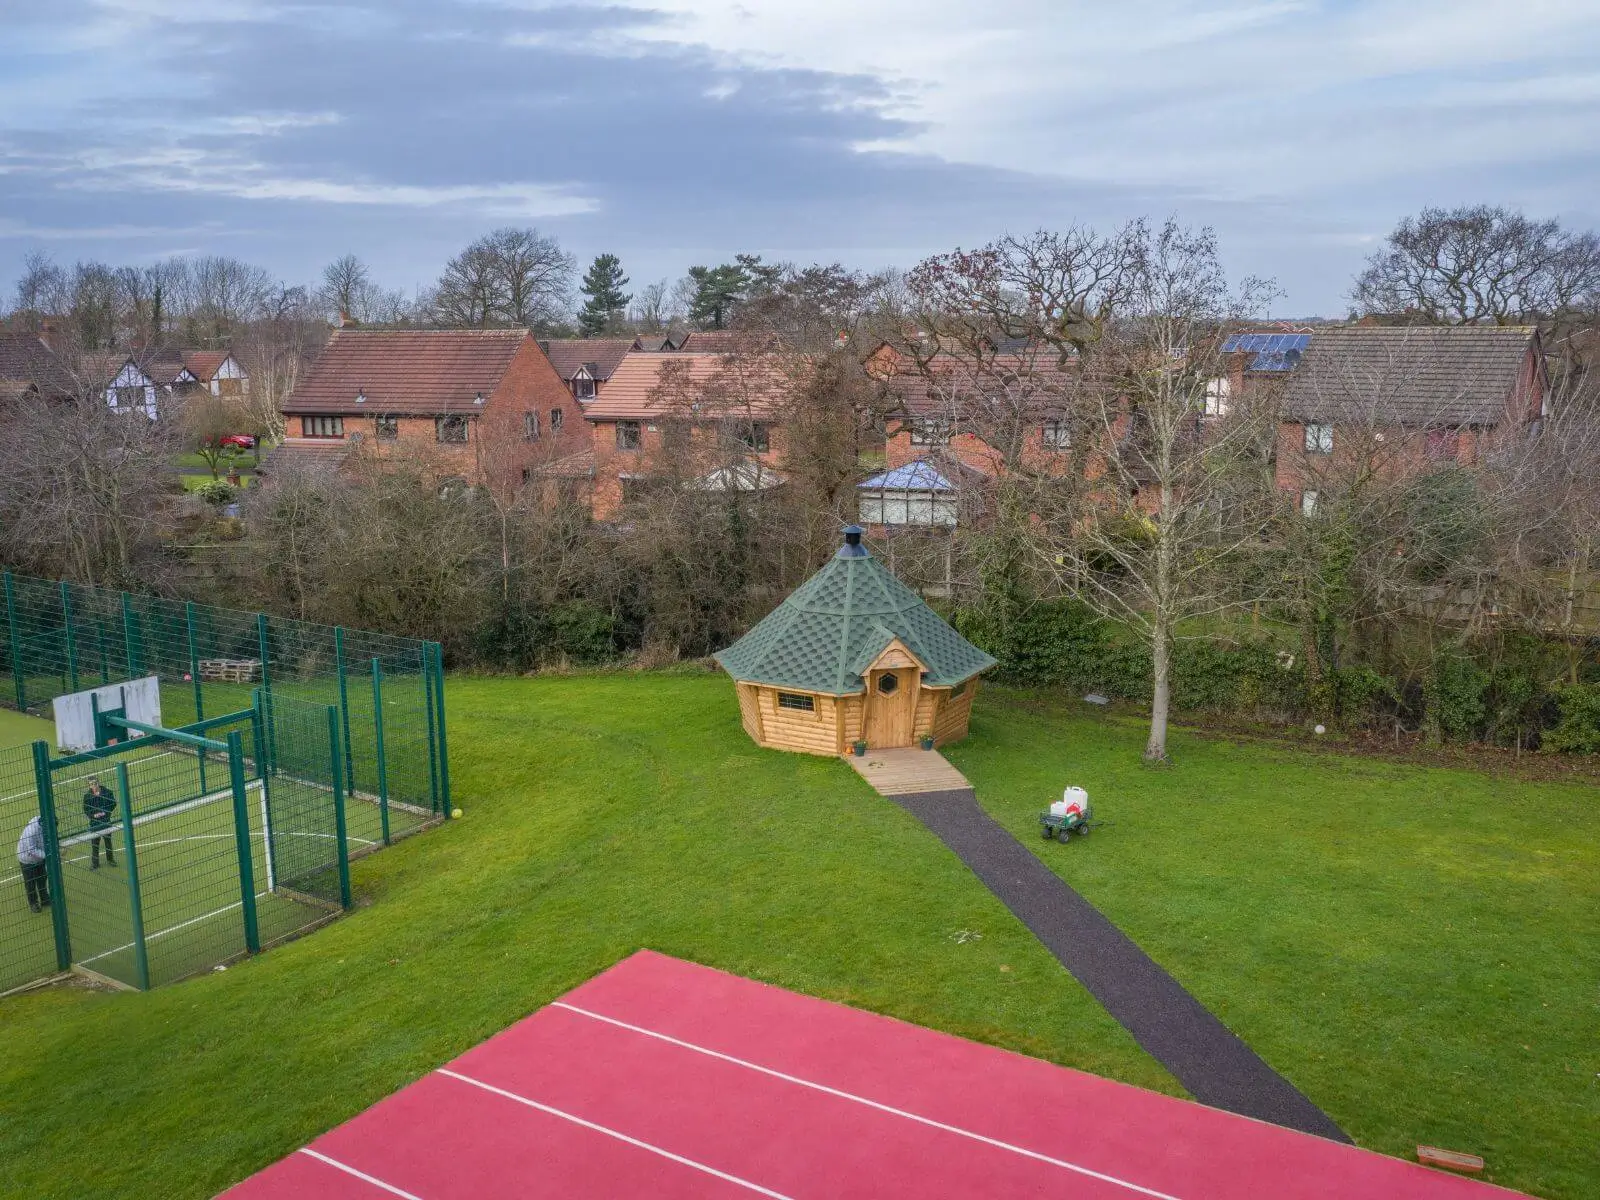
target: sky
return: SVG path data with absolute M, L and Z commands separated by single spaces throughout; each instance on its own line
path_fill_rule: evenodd
M 1139 215 L 1215 227 L 1231 271 L 1276 279 L 1279 315 L 1340 315 L 1359 266 L 1400 218 L 1427 205 L 1500 203 L 1585 228 L 1600 227 L 1600 3 L 1590 0 L 1004 0 L 642 0 L 637 4 L 546 3 L 541 0 L 202 0 L 0 0 L 0 287 L 7 302 L 25 254 L 143 264 L 176 253 L 222 253 L 259 263 L 291 282 L 311 282 L 329 259 L 354 252 L 381 283 L 411 292 L 473 238 L 501 225 L 535 225 L 585 261 L 602 250 L 619 254 L 636 287 L 741 253 L 876 269 L 1012 233 L 1082 224 L 1109 230 Z

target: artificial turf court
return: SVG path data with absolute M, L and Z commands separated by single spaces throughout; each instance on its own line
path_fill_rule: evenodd
M 127 794 L 122 791 L 112 762 L 86 762 L 56 771 L 53 780 L 62 831 L 62 884 L 68 900 L 74 961 L 80 966 L 120 982 L 137 980 L 125 832 L 119 820 L 109 828 L 116 865 L 92 855 L 80 799 L 93 775 L 109 785 L 132 815 L 149 979 L 156 984 L 179 979 L 232 957 L 243 944 L 243 910 L 233 805 L 225 759 L 204 763 L 196 752 L 166 743 L 153 743 L 120 756 L 126 768 Z M 294 858 L 299 839 L 330 839 L 329 832 L 290 830 L 277 820 L 270 840 L 263 784 L 254 778 L 246 784 L 254 893 L 260 937 L 264 946 L 294 935 L 330 916 L 331 908 L 313 903 L 304 891 L 277 887 L 277 859 Z M 14 864 L 0 878 L 0 944 L 6 951 L 0 966 L 0 991 L 52 973 L 56 966 L 50 915 L 31 913 Z M 357 796 L 346 804 L 347 843 L 352 855 L 382 844 L 381 817 L 377 805 Z M 0 795 L 0 811 L 9 830 L 37 810 L 35 792 L 29 787 Z M 279 780 L 274 785 L 283 798 L 293 789 L 327 790 L 301 780 Z M 326 847 L 312 847 L 310 857 L 326 860 Z
M 1413 1200 L 1466 1200 L 1514 1193 L 1386 1157 L 644 951 L 629 958 L 225 1194 L 231 1200 L 364 1200 L 388 1195 L 423 1200 L 620 1196 L 915 1197 L 1061 1196 L 1093 1200 L 1319 1200 L 1358 1195 Z

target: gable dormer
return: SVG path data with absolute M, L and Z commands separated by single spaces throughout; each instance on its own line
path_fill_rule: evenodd
M 586 362 L 579 367 L 570 380 L 574 397 L 582 403 L 594 399 L 597 391 L 598 364 L 591 362 Z

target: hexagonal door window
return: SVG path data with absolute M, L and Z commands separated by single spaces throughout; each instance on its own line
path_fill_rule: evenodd
M 885 672 L 879 677 L 878 686 L 879 693 L 886 696 L 894 693 L 898 687 L 898 676 L 891 672 Z

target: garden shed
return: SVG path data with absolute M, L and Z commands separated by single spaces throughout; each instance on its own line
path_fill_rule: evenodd
M 858 738 L 874 749 L 912 746 L 930 734 L 938 745 L 965 737 L 978 676 L 996 661 L 961 636 L 861 544 L 862 528 L 848 525 L 844 544 L 828 563 L 743 637 L 715 657 L 735 681 L 745 731 L 762 746 L 828 755 L 844 755 Z

